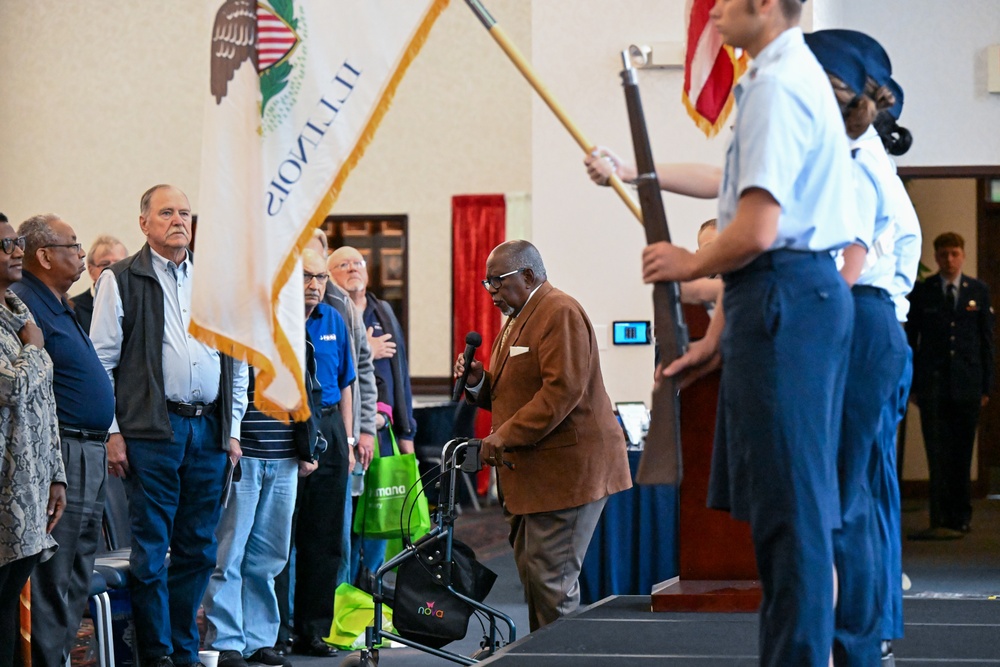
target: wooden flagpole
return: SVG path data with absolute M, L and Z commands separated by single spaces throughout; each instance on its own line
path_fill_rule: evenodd
M 533 68 L 486 9 L 480 0 L 466 0 L 466 2 L 480 20 L 497 43 L 566 129 L 588 156 L 595 150 L 595 145 L 586 139 L 581 131 L 544 85 Z M 611 174 L 609 183 L 641 225 L 643 220 L 640 207 L 627 191 L 624 185 L 617 175 Z

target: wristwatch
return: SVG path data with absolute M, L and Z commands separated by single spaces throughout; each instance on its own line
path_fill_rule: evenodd
M 348 436 L 347 438 L 347 442 L 350 447 L 354 447 L 356 444 L 356 439 L 352 436 Z

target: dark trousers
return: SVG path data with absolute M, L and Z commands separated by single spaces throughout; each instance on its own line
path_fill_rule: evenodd
M 36 554 L 0 566 L 0 665 L 19 665 L 25 662 L 19 658 L 20 620 L 19 601 L 20 593 L 40 558 L 40 554 Z
M 106 449 L 103 442 L 63 436 L 61 440 L 62 455 L 67 477 L 67 505 L 61 519 L 51 533 L 59 546 L 53 557 L 37 566 L 31 577 L 32 619 L 32 667 L 62 667 L 75 639 L 87 600 L 95 555 L 101 539 L 106 477 Z
M 749 521 L 762 587 L 759 648 L 761 666 L 826 665 L 832 649 L 834 628 L 832 531 L 841 524 L 836 464 L 853 319 L 853 302 L 828 253 L 770 251 L 741 270 L 725 276 L 724 300 L 726 323 L 721 342 L 723 359 L 718 421 L 708 500 L 713 507 L 728 507 L 735 518 Z
M 906 352 L 906 362 L 896 390 L 882 409 L 882 426 L 880 434 L 880 453 L 872 473 L 872 486 L 876 502 L 876 516 L 879 527 L 880 547 L 883 555 L 882 564 L 883 569 L 878 582 L 881 593 L 881 639 L 901 639 L 904 634 L 902 603 L 901 520 L 900 493 L 897 472 L 897 445 L 896 438 L 898 426 L 905 413 L 913 374 L 912 351 L 907 345 Z
M 885 404 L 896 394 L 909 349 L 896 318 L 894 306 L 887 292 L 864 286 L 855 286 L 852 291 L 855 309 L 855 319 L 844 405 L 838 464 L 841 506 L 841 527 L 833 533 L 834 555 L 839 587 L 836 615 L 834 661 L 836 665 L 864 667 L 878 664 L 881 655 L 880 644 L 882 637 L 879 613 L 884 603 L 884 589 L 877 585 L 883 569 L 884 552 L 880 547 L 879 528 L 871 473 L 881 458 L 880 434 L 883 427 L 894 431 L 895 421 L 883 425 L 882 412 Z
M 350 556 L 343 551 L 344 508 L 346 502 L 348 482 L 348 451 L 347 436 L 340 412 L 330 412 L 322 416 L 322 431 L 328 442 L 328 450 L 320 455 L 318 469 L 309 476 L 300 479 L 293 528 L 293 540 L 295 547 L 294 626 L 298 640 L 307 641 L 314 637 L 325 638 L 330 632 L 337 579 L 337 572 L 342 560 Z M 287 628 L 288 610 L 288 596 L 280 593 L 282 585 L 286 591 L 289 584 L 276 582 L 283 628 Z M 288 567 L 281 576 L 288 582 Z M 279 640 L 285 639 L 279 629 Z
M 214 532 L 220 516 L 226 454 L 219 446 L 219 421 L 217 412 L 207 416 L 188 418 L 170 414 L 174 440 L 158 441 L 131 439 L 126 441 L 130 472 L 127 480 L 130 486 L 129 507 L 132 536 L 130 592 L 140 654 L 144 661 L 171 654 L 175 663 L 194 662 L 198 659 L 199 638 L 196 615 L 216 561 L 217 546 Z M 164 561 L 170 548 L 169 569 Z
M 960 528 L 972 520 L 970 470 L 977 426 L 981 406 L 979 400 L 952 400 L 945 395 L 943 388 L 932 387 L 920 393 L 919 405 L 930 479 L 930 522 L 932 527 Z

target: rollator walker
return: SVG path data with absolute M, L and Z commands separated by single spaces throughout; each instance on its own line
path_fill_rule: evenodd
M 445 444 L 442 450 L 441 471 L 439 478 L 439 501 L 431 516 L 432 526 L 428 533 L 413 542 L 408 541 L 408 531 L 403 531 L 405 547 L 401 552 L 382 565 L 372 576 L 372 595 L 374 606 L 374 623 L 365 629 L 365 647 L 346 656 L 340 663 L 340 667 L 375 667 L 379 661 L 379 645 L 387 639 L 462 665 L 473 665 L 490 656 L 501 647 L 516 640 L 516 626 L 509 616 L 455 589 L 463 574 L 453 549 L 453 536 L 456 513 L 456 484 L 458 472 L 475 473 L 483 468 L 480 459 L 481 439 L 456 438 Z M 431 646 L 406 635 L 404 631 L 390 632 L 383 628 L 382 604 L 390 601 L 386 595 L 383 580 L 386 574 L 414 559 L 419 559 L 422 568 L 432 574 L 433 582 L 449 595 L 469 606 L 472 613 L 489 620 L 489 626 L 483 628 L 484 635 L 479 648 L 471 657 Z M 396 591 L 405 585 L 402 569 L 396 578 Z M 503 637 L 498 630 L 498 618 L 508 628 L 507 636 Z M 485 598 L 492 581 L 480 598 Z M 450 637 L 444 643 L 456 640 Z

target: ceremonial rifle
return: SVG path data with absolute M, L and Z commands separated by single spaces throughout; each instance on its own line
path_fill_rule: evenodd
M 679 484 L 682 474 L 679 410 L 680 406 L 677 383 L 673 378 L 659 377 L 655 383 L 652 398 L 651 420 L 635 481 L 642 484 Z M 635 182 L 638 191 L 647 243 L 671 242 L 670 234 L 644 117 L 636 75 L 627 51 L 622 52 L 623 68 L 621 74 L 634 147 L 638 177 Z M 665 367 L 685 353 L 689 339 L 681 305 L 679 285 L 675 282 L 658 282 L 653 286 L 654 331 L 659 351 L 661 365 Z
M 531 65 L 523 56 L 479 0 L 465 0 L 497 43 L 583 150 L 589 156 L 595 149 L 595 145 L 589 142 L 561 106 L 542 83 Z M 620 197 L 641 224 L 643 220 L 641 211 L 625 188 L 622 181 L 613 173 L 608 183 Z
M 637 474 L 637 481 L 644 484 L 677 484 L 681 477 L 679 403 L 675 380 L 663 378 L 654 387 L 650 428 L 647 435 L 645 448 Z M 609 184 L 646 229 L 647 242 L 669 241 L 670 237 L 649 144 L 634 74 L 629 61 L 625 56 L 626 69 L 630 72 L 632 94 L 629 85 L 625 85 L 637 159 L 639 191 L 642 208 L 637 205 L 616 175 L 610 177 Z M 595 146 L 588 141 L 539 79 L 534 70 L 479 0 L 466 0 L 467 5 L 471 8 L 496 42 L 586 153 L 591 155 Z M 653 287 L 654 323 L 662 361 L 666 364 L 684 353 L 688 342 L 687 329 L 680 306 L 679 291 L 677 283 L 658 283 Z M 643 222 L 646 215 L 654 215 L 655 224 Z M 643 156 L 639 157 L 640 145 L 645 147 Z M 637 116 L 632 114 L 633 98 Z M 641 142 L 637 137 L 637 128 L 641 135 Z

